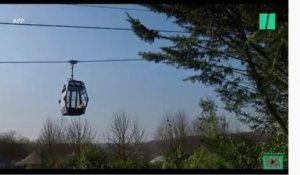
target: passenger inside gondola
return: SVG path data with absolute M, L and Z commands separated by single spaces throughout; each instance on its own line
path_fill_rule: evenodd
M 80 115 L 84 114 L 87 106 L 88 100 L 88 98 L 85 87 L 83 82 L 78 81 L 74 80 L 70 80 L 67 85 L 63 87 L 62 93 L 63 97 L 60 102 L 63 106 L 62 107 L 62 114 L 65 115 L 71 115 L 73 116 Z

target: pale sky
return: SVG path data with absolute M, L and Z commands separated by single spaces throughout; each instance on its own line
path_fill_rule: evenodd
M 75 66 L 75 78 L 85 82 L 90 101 L 84 116 L 100 135 L 107 130 L 112 120 L 112 113 L 124 110 L 134 119 L 138 119 L 140 126 L 145 129 L 148 141 L 152 139 L 155 131 L 165 112 L 171 112 L 184 111 L 188 114 L 190 119 L 195 119 L 201 112 L 198 103 L 200 98 L 215 97 L 213 89 L 198 83 L 185 82 L 181 80 L 196 73 L 192 71 L 177 69 L 168 65 L 151 63 L 144 61 L 136 62 L 88 63 L 80 63 Z M 126 59 L 139 58 L 138 51 L 157 51 L 160 46 L 168 45 L 169 43 L 165 41 L 156 42 L 152 45 L 145 43 L 136 37 L 132 31 L 92 30 L 64 28 L 52 28 L 0 25 L 0 61 L 16 61 L 39 60 L 43 61 L 76 59 L 81 60 L 106 59 Z M 4 132 L 14 130 L 26 137 L 33 139 L 37 138 L 43 124 L 47 117 L 57 119 L 62 117 L 58 102 L 63 85 L 70 76 L 70 64 L 0 64 L 0 132 Z M 64 5 L 16 5 L 0 4 L 0 22 L 13 22 L 13 18 L 24 18 L 25 23 L 34 23 L 114 27 L 130 27 L 124 10 L 103 9 Z M 139 18 L 143 23 L 156 29 L 175 30 L 182 30 L 165 17 L 151 12 L 133 11 L 127 11 L 134 17 Z M 244 130 L 245 126 L 238 126 L 237 121 L 228 114 L 228 119 L 231 123 L 231 129 L 235 130 L 237 126 Z M 115 4 L 106 6 L 144 8 L 136 5 L 119 5 Z

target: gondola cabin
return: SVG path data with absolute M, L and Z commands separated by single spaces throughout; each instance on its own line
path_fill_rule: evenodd
M 67 116 L 77 116 L 85 114 L 85 111 L 89 100 L 84 83 L 82 81 L 74 80 L 69 80 L 66 85 L 64 85 L 61 98 L 59 101 L 60 104 L 62 108 L 61 109 L 62 115 Z

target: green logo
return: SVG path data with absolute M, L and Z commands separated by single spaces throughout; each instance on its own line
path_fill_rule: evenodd
M 276 26 L 276 13 L 260 13 L 259 16 L 259 29 L 262 30 L 275 30 Z
M 263 169 L 274 170 L 282 170 L 283 168 L 284 154 L 282 153 L 264 153 L 263 156 L 262 161 L 263 165 Z

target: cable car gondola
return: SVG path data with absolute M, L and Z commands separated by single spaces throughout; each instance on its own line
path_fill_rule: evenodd
M 85 85 L 82 81 L 76 80 L 73 79 L 73 67 L 75 63 L 76 65 L 78 61 L 72 60 L 70 60 L 71 66 L 72 66 L 72 70 L 71 79 L 65 84 L 61 93 L 62 93 L 61 99 L 59 101 L 59 105 L 60 103 L 62 107 L 61 110 L 62 115 L 67 116 L 77 116 L 85 114 L 85 111 L 89 100 L 85 86 Z

